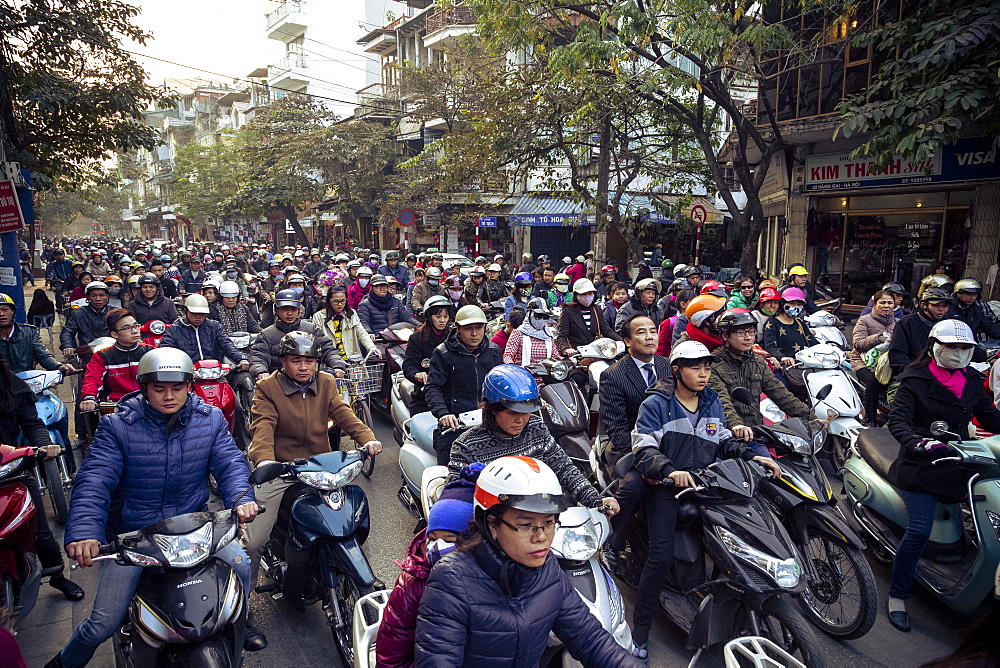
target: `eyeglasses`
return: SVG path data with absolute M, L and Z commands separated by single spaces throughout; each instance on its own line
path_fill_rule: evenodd
M 139 331 L 142 327 L 138 324 L 134 324 L 132 325 L 127 325 L 117 329 L 114 331 L 120 332 L 135 331 Z
M 340 299 L 338 300 L 331 300 L 330 304 L 339 305 L 343 305 L 347 303 L 347 299 Z
M 748 338 L 756 336 L 757 331 L 756 328 L 746 328 L 748 329 L 735 330 L 731 333 L 744 338 Z
M 522 536 L 532 536 L 539 531 L 545 534 L 553 533 L 560 525 L 559 520 L 550 520 L 540 525 L 522 524 L 514 525 L 500 518 L 501 522 Z

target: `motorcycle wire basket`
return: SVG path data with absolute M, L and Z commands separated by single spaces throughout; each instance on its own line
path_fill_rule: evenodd
M 381 391 L 383 376 L 383 370 L 385 362 L 380 361 L 371 363 L 351 365 L 346 372 L 346 379 L 350 385 L 351 395 L 358 396 L 373 393 L 377 393 Z

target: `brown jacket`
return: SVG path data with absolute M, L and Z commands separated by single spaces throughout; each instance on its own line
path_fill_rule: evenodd
M 883 332 L 888 332 L 890 339 L 898 321 L 893 313 L 886 316 L 877 315 L 874 311 L 858 318 L 853 331 L 853 349 L 846 354 L 855 372 L 866 367 L 860 355 L 889 339 L 882 339 Z
M 327 423 L 330 418 L 357 443 L 362 444 L 376 439 L 371 429 L 358 419 L 338 392 L 335 377 L 322 371 L 303 393 L 280 371 L 275 371 L 257 383 L 251 409 L 251 427 L 252 444 L 248 453 L 254 465 L 263 460 L 286 462 L 330 452 Z

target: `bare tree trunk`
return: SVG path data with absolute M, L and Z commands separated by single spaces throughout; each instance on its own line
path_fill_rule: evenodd
M 291 224 L 296 236 L 298 243 L 306 247 L 310 246 L 309 239 L 301 225 L 298 219 L 295 207 L 290 204 L 283 202 L 275 202 L 277 207 Z

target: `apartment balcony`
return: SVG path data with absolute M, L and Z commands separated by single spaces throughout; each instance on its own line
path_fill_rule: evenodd
M 284 42 L 288 42 L 304 33 L 307 27 L 306 4 L 303 0 L 285 0 L 273 11 L 266 15 L 267 34 L 268 38 Z
M 304 54 L 289 54 L 276 63 L 268 67 L 268 82 L 271 87 L 279 89 L 296 89 L 309 83 L 307 60 Z
M 455 46 L 462 37 L 475 32 L 477 24 L 475 16 L 471 8 L 463 5 L 458 5 L 440 9 L 430 14 L 426 20 L 426 33 L 423 39 L 424 47 L 439 49 Z
M 358 91 L 358 106 L 355 110 L 355 117 L 373 121 L 383 119 L 392 119 L 400 117 L 400 108 L 397 87 L 380 83 L 374 83 Z

